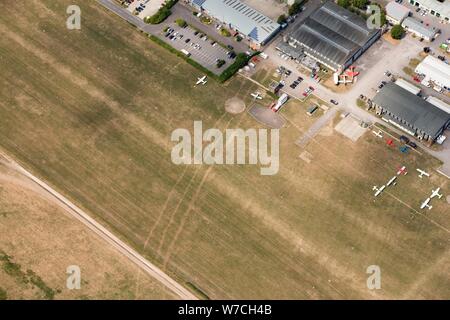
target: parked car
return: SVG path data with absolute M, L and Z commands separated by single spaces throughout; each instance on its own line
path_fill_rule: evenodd
M 336 100 L 332 99 L 331 98 L 330 102 L 335 105 L 338 105 L 338 102 Z
M 417 144 L 411 141 L 408 143 L 409 146 L 415 149 L 417 148 Z
M 407 137 L 402 135 L 401 137 L 400 135 L 400 141 L 405 144 L 408 144 L 410 141 L 411 140 Z

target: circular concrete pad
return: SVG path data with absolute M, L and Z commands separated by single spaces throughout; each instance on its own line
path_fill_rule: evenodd
M 271 128 L 275 129 L 279 129 L 283 127 L 285 125 L 286 121 L 280 114 L 274 112 L 270 109 L 268 107 L 264 107 L 260 105 L 254 105 L 247 111 L 251 114 L 254 119 L 263 124 Z
M 238 114 L 244 112 L 246 108 L 244 101 L 236 97 L 232 97 L 234 98 L 228 99 L 225 103 L 225 110 L 229 113 L 234 114 Z

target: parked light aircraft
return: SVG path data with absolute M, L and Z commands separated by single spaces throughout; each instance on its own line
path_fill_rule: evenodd
M 384 184 L 383 186 L 382 186 L 379 188 L 376 186 L 373 187 L 373 191 L 376 191 L 374 195 L 376 197 L 381 194 L 386 187 Z
M 254 92 L 256 93 L 252 93 L 251 96 L 256 100 L 261 100 L 263 98 L 261 94 L 258 92 Z
M 437 196 L 440 200 L 441 199 L 443 195 L 441 194 L 439 194 L 440 188 L 440 187 L 435 190 L 432 190 L 432 193 L 431 198 L 433 198 Z
M 435 190 L 432 190 L 432 193 L 430 197 L 429 197 L 422 203 L 420 208 L 423 209 L 426 207 L 430 210 L 432 209 L 432 206 L 430 205 L 429 204 L 432 198 L 433 199 L 434 197 L 438 197 L 439 199 L 444 195 L 440 194 L 439 195 L 440 187 Z
M 196 83 L 196 87 L 198 85 L 205 85 L 207 82 L 207 77 L 206 75 L 200 78 L 199 77 Z
M 403 166 L 397 171 L 397 175 L 401 175 L 400 174 L 406 175 L 407 173 L 406 167 L 404 166 Z
M 374 135 L 380 138 L 382 138 L 383 137 L 382 132 L 380 129 L 378 132 L 374 131 L 371 131 L 375 134 Z
M 424 176 L 429 177 L 430 175 L 429 173 L 425 172 L 425 171 L 418 168 L 416 170 L 420 173 L 419 176 L 419 178 L 422 178 Z
M 424 209 L 426 207 L 430 210 L 433 208 L 431 207 L 433 206 L 429 205 L 429 203 L 431 200 L 431 198 L 427 198 L 422 204 L 420 208 L 420 209 Z

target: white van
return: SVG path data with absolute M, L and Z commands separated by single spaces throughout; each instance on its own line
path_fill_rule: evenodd
M 180 51 L 188 57 L 190 57 L 191 54 L 187 51 L 187 50 L 183 49 Z

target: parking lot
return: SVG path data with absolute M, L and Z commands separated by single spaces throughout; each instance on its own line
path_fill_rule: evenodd
M 168 32 L 164 32 L 161 38 L 170 44 L 171 46 L 180 51 L 184 50 L 188 52 L 191 58 L 216 74 L 222 73 L 230 64 L 234 62 L 235 57 L 231 57 L 228 53 L 233 50 L 225 48 L 218 43 L 213 39 L 211 39 L 205 34 L 194 29 L 189 26 L 183 28 L 175 24 L 169 24 L 170 28 Z M 217 66 L 217 62 L 220 60 L 225 61 L 225 64 L 219 68 Z
M 131 13 L 138 12 L 138 17 L 142 19 L 147 16 L 151 16 L 155 14 L 162 5 L 164 2 L 164 0 L 128 0 L 129 4 L 128 9 Z M 135 10 L 138 9 L 137 11 Z

